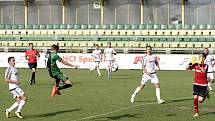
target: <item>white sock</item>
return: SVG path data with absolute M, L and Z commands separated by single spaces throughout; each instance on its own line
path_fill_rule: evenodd
M 137 93 L 139 93 L 141 89 L 140 87 L 137 87 L 134 92 L 132 96 L 133 97 L 135 97 Z
M 23 101 L 22 99 L 19 104 L 18 108 L 16 112 L 21 112 L 21 110 L 23 107 L 25 103 L 24 99 Z
M 160 94 L 160 88 L 156 88 L 156 96 L 158 101 L 161 99 Z
M 208 82 L 208 88 L 211 90 L 213 90 L 211 86 L 211 82 Z
M 17 102 L 15 102 L 11 107 L 7 109 L 9 112 L 10 112 L 19 106 L 19 103 Z
M 100 70 L 98 66 L 97 68 L 97 71 L 99 76 L 101 76 Z

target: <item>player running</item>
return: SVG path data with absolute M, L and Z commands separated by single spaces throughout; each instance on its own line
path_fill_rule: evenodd
M 207 88 L 208 83 L 207 76 L 208 65 L 203 63 L 205 62 L 204 61 L 206 57 L 206 54 L 205 53 L 201 54 L 200 53 L 198 63 L 192 63 L 194 64 L 190 63 L 189 66 L 185 69 L 190 70 L 194 69 L 195 71 L 195 75 L 193 85 L 194 104 L 195 114 L 193 117 L 195 117 L 199 116 L 198 103 L 203 103 L 204 100 L 208 93 Z
M 15 67 L 15 61 L 14 57 L 9 57 L 8 59 L 9 67 L 6 69 L 5 74 L 5 80 L 9 85 L 9 89 L 10 91 L 13 95 L 16 100 L 16 102 L 9 108 L 5 110 L 6 118 L 9 118 L 10 112 L 16 108 L 17 108 L 16 112 L 14 113 L 18 116 L 17 117 L 22 119 L 24 117 L 21 114 L 21 110 L 25 104 L 25 103 L 27 100 L 27 98 L 22 90 L 19 85 L 20 85 L 19 77 L 18 72 L 18 71 Z
M 108 68 L 108 79 L 110 79 L 112 70 L 112 68 L 114 60 L 113 55 L 117 55 L 116 54 L 115 50 L 111 47 L 111 42 L 108 42 L 108 49 L 107 47 L 104 51 L 104 55 L 105 55 Z
M 157 62 L 157 57 L 154 55 L 152 55 L 152 50 L 151 46 L 147 46 L 146 49 L 147 54 L 143 57 L 142 65 L 143 73 L 144 73 L 142 77 L 141 83 L 140 83 L 139 87 L 137 87 L 131 97 L 131 103 L 134 103 L 136 95 L 144 88 L 147 82 L 147 81 L 151 80 L 151 83 L 153 83 L 156 89 L 156 95 L 158 104 L 161 104 L 165 102 L 165 101 L 161 99 L 160 92 L 160 85 L 156 74 L 156 70 L 155 68 L 157 65 L 158 69 L 159 70 L 160 70 L 158 60 Z
M 31 86 L 34 82 L 35 85 L 35 77 L 37 65 L 37 57 L 41 57 L 40 56 L 39 52 L 35 49 L 33 47 L 33 43 L 29 43 L 29 50 L 27 50 L 25 56 L 26 60 L 28 60 L 28 63 L 29 67 L 32 71 L 32 75 L 30 80 L 29 81 Z
M 98 76 L 101 76 L 99 65 L 102 58 L 102 52 L 99 48 L 99 46 L 97 43 L 96 46 L 95 50 L 93 50 L 92 54 L 91 54 L 93 58 L 94 56 L 94 60 L 95 64 L 90 70 L 91 71 L 96 68 L 97 70 Z
M 57 45 L 52 45 L 51 48 L 51 52 L 48 53 L 48 55 L 45 55 L 48 57 L 47 66 L 50 76 L 55 79 L 56 85 L 53 87 L 51 95 L 52 97 L 56 95 L 56 94 L 60 95 L 59 89 L 60 90 L 62 90 L 67 88 L 72 87 L 72 83 L 67 76 L 63 75 L 63 74 L 58 67 L 56 63 L 56 61 L 58 61 L 65 65 L 72 67 L 78 68 L 78 66 L 76 65 L 71 64 L 66 61 L 63 60 L 57 53 L 59 50 L 59 46 Z M 60 81 L 61 82 L 63 83 L 61 87 L 60 85 Z
M 213 71 L 214 63 L 214 57 L 211 55 L 209 55 L 209 51 L 207 47 L 206 49 L 205 47 L 204 52 L 206 54 L 206 58 L 204 62 L 205 62 L 206 65 L 207 63 L 208 69 L 207 73 L 208 81 L 208 87 L 210 91 L 213 91 L 211 84 L 212 83 L 214 83 L 214 69 Z

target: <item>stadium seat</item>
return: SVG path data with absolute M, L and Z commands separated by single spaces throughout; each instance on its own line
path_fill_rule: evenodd
M 116 25 L 115 24 L 111 24 L 110 26 L 110 30 L 115 30 L 116 29 Z
M 88 27 L 88 29 L 95 29 L 95 25 L 93 24 L 89 24 Z
M 5 24 L 0 24 L 0 29 L 5 29 Z
M 74 27 L 74 29 L 81 29 L 81 25 L 77 24 L 75 24 Z
M 33 29 L 39 29 L 41 27 L 39 25 L 35 24 L 33 25 Z
M 140 30 L 142 30 L 146 29 L 146 25 L 144 24 L 140 24 L 139 27 Z
M 44 24 L 40 24 L 39 27 L 39 29 L 46 29 L 46 25 Z M 50 26 L 52 26 L 51 24 Z
M 74 25 L 70 24 L 68 24 L 67 27 L 67 29 L 74 29 Z

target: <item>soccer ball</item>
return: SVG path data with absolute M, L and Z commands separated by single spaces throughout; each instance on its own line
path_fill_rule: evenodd
M 112 72 L 116 72 L 118 70 L 118 66 L 115 62 L 112 67 Z

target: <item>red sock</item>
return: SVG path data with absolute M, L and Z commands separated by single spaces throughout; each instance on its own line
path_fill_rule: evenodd
M 198 106 L 198 98 L 194 98 L 194 108 L 196 113 L 199 113 Z

